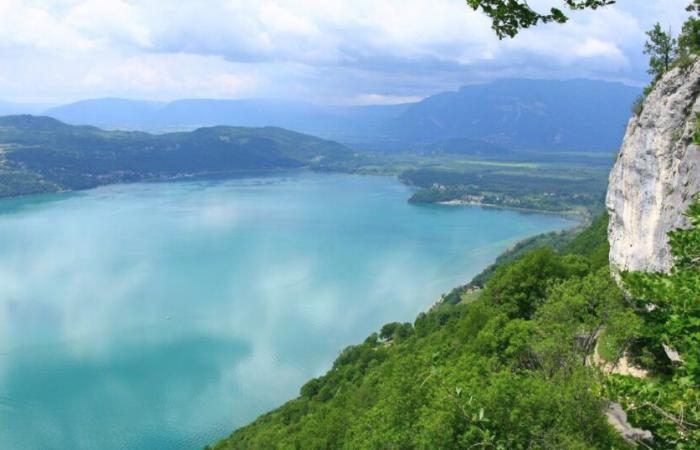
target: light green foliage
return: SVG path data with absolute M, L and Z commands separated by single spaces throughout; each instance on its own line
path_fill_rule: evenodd
M 554 286 L 548 294 L 548 301 L 538 310 L 536 318 L 548 331 L 547 336 L 538 341 L 537 346 L 546 357 L 546 364 L 551 370 L 552 366 L 561 365 L 566 358 L 573 358 L 583 361 L 593 352 L 599 335 L 605 328 L 615 329 L 615 338 L 607 341 L 611 353 L 620 354 L 632 338 L 637 327 L 634 314 L 624 305 L 623 297 L 618 287 L 608 274 L 607 268 L 580 278 L 572 278 Z M 572 343 L 572 331 L 575 339 Z M 624 324 L 624 328 L 619 327 Z
M 584 275 L 589 269 L 589 264 L 584 258 L 572 255 L 563 257 L 546 247 L 531 252 L 511 265 L 501 267 L 488 284 L 488 288 L 481 297 L 500 306 L 511 317 L 530 318 L 536 309 L 544 302 L 547 291 L 551 284 L 574 275 Z
M 700 201 L 687 211 L 692 227 L 669 234 L 676 263 L 670 274 L 627 273 L 622 275 L 631 296 L 627 300 L 596 255 L 605 238 L 605 218 L 597 221 L 559 253 L 542 247 L 497 267 L 478 299 L 468 304 L 447 304 L 432 312 L 420 314 L 413 325 L 390 323 L 363 344 L 345 349 L 327 374 L 302 386 L 301 397 L 266 415 L 217 444 L 217 448 L 555 448 L 560 449 L 625 448 L 629 445 L 611 430 L 603 414 L 609 398 L 623 403 L 633 425 L 652 431 L 655 440 L 644 444 L 654 448 L 698 448 L 700 441 Z M 618 375 L 605 375 L 587 364 L 596 346 L 604 357 L 612 363 L 625 354 L 651 371 L 647 379 Z M 662 345 L 679 352 L 683 362 L 671 362 Z
M 607 211 L 593 221 L 590 226 L 574 236 L 571 242 L 562 249 L 565 254 L 581 255 L 588 258 L 592 269 L 595 270 L 609 265 L 609 243 L 607 237 L 607 230 L 609 221 L 609 217 Z
M 492 27 L 500 38 L 513 37 L 522 29 L 534 26 L 541 22 L 546 23 L 550 22 L 563 23 L 569 19 L 561 8 L 551 7 L 548 13 L 541 13 L 534 10 L 523 0 L 467 0 L 467 5 L 476 10 L 480 9 L 492 19 Z M 572 10 L 577 10 L 589 8 L 594 9 L 615 3 L 615 0 L 563 0 L 562 4 Z
M 643 321 L 636 344 L 632 348 L 635 358 L 653 372 L 648 380 L 631 379 L 627 377 L 618 377 L 610 381 L 609 389 L 612 394 L 628 405 L 633 405 L 631 418 L 656 434 L 659 447 L 700 448 L 700 201 L 696 201 L 687 212 L 691 225 L 689 229 L 678 230 L 669 234 L 669 242 L 675 263 L 670 273 L 624 273 L 623 280 L 638 308 L 638 317 Z M 673 359 L 670 352 L 678 352 L 681 361 Z
M 555 448 L 559 449 L 626 448 L 626 444 L 609 428 L 603 413 L 606 402 L 599 394 L 602 388 L 596 371 L 583 363 L 586 355 L 590 353 L 595 331 L 616 321 L 624 321 L 627 313 L 621 293 L 605 268 L 591 270 L 591 260 L 585 255 L 562 255 L 547 249 L 538 249 L 497 269 L 478 299 L 468 304 L 444 305 L 433 312 L 420 314 L 413 325 L 390 323 L 363 343 L 344 350 L 326 375 L 311 381 L 301 388 L 301 396 L 241 429 L 216 446 L 221 449 L 293 448 L 306 449 L 329 448 L 407 449 L 418 448 Z M 589 235 L 584 241 L 600 240 Z M 399 340 L 398 330 L 406 331 Z

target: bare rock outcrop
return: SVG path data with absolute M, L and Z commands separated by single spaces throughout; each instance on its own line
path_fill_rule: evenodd
M 650 271 L 667 271 L 671 266 L 672 260 L 667 241 L 667 233 L 674 229 L 688 226 L 687 220 L 683 214 L 700 189 L 700 147 L 692 142 L 697 128 L 697 115 L 700 111 L 700 101 L 697 96 L 700 89 L 700 61 L 696 61 L 693 65 L 685 69 L 677 68 L 671 70 L 660 80 L 646 99 L 641 113 L 630 120 L 619 155 L 610 175 L 606 204 L 610 215 L 608 235 L 611 247 L 610 260 L 613 266 L 619 270 Z

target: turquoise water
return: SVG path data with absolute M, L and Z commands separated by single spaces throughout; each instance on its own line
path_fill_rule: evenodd
M 191 449 L 213 442 L 262 413 L 295 396 L 306 379 L 323 374 L 343 347 L 359 341 L 388 321 L 413 319 L 442 293 L 467 280 L 495 258 L 505 247 L 526 236 L 572 225 L 562 218 L 495 209 L 407 204 L 410 190 L 392 178 L 302 173 L 242 179 L 111 186 L 78 193 L 0 201 L 0 449 Z

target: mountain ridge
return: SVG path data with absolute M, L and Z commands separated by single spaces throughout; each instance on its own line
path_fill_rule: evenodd
M 248 126 L 277 126 L 340 141 L 345 144 L 381 151 L 411 150 L 420 151 L 436 141 L 459 138 L 470 139 L 515 150 L 569 150 L 606 151 L 616 149 L 621 141 L 631 105 L 642 90 L 621 83 L 586 79 L 558 80 L 524 79 L 515 78 L 462 86 L 458 90 L 436 93 L 418 102 L 388 105 L 340 106 L 322 106 L 302 101 L 259 99 L 181 99 L 168 102 L 155 102 L 114 98 L 91 99 L 48 109 L 45 114 L 73 124 L 90 124 L 110 128 L 164 131 L 219 125 Z
M 63 190 L 83 189 L 111 183 L 166 179 L 182 176 L 247 171 L 310 168 L 323 168 L 327 164 L 349 161 L 356 157 L 351 150 L 335 142 L 276 127 L 255 128 L 222 126 L 199 128 L 193 131 L 156 134 L 137 131 L 108 131 L 92 126 L 73 126 L 47 116 L 16 115 L 0 117 L 0 197 Z

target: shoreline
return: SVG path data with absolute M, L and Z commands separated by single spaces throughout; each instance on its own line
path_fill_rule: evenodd
M 488 208 L 492 208 L 509 210 L 541 214 L 561 216 L 572 218 L 580 218 L 583 225 L 591 220 L 590 213 L 582 211 L 573 210 L 557 211 L 529 208 L 517 207 L 493 204 L 476 202 L 461 200 L 448 200 L 450 201 L 428 202 L 418 202 L 425 204 L 432 204 L 455 207 L 464 206 L 476 206 Z
M 185 181 L 193 181 L 207 179 L 226 179 L 254 177 L 266 174 L 282 174 L 308 172 L 323 174 L 323 173 L 353 175 L 388 177 L 393 177 L 401 184 L 410 187 L 410 185 L 403 182 L 396 174 L 386 173 L 367 173 L 360 171 L 346 171 L 322 169 L 305 166 L 307 167 L 250 169 L 185 173 L 167 176 L 144 177 L 144 179 L 109 182 L 81 189 L 63 189 L 5 196 L 0 197 L 0 202 L 8 200 L 37 196 L 74 193 L 112 185 L 129 185 L 139 183 L 163 183 Z M 483 203 L 456 199 L 447 201 L 429 202 L 413 202 L 417 204 L 450 206 L 454 207 L 463 206 L 474 206 L 501 209 L 528 213 L 559 216 L 569 218 L 578 222 L 577 226 L 584 226 L 592 221 L 590 212 L 576 210 L 556 211 Z

